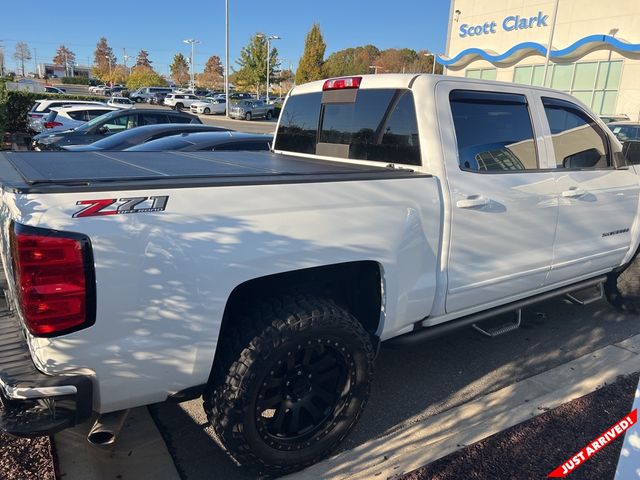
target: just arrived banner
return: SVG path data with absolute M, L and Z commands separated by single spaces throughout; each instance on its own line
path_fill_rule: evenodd
M 547 27 L 548 15 L 544 15 L 542 11 L 538 11 L 537 16 L 523 17 L 519 15 L 511 15 L 504 18 L 500 23 L 501 29 L 508 32 L 512 31 L 528 29 L 538 27 Z M 499 24 L 495 21 L 487 21 L 482 24 L 470 25 L 465 23 L 459 26 L 459 37 L 463 38 L 467 37 L 478 36 L 496 33 L 496 29 Z

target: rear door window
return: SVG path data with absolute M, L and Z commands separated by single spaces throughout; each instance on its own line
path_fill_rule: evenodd
M 167 115 L 163 114 L 150 113 L 140 114 L 140 120 L 139 125 L 151 125 L 167 123 Z
M 478 172 L 501 172 L 531 170 L 539 168 L 534 135 L 526 97 L 520 94 L 459 90 L 454 90 L 449 95 L 457 143 L 460 169 Z
M 322 92 L 309 93 L 311 94 L 294 95 L 290 96 L 286 104 L 286 108 L 282 111 L 275 148 L 279 150 L 311 154 L 315 153 L 321 104 Z
M 66 113 L 68 114 L 67 115 L 74 120 L 81 121 L 87 121 L 87 111 L 70 111 Z

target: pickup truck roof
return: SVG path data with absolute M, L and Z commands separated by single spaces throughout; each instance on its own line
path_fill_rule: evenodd
M 0 176 L 3 190 L 18 193 L 53 193 L 85 191 L 129 190 L 145 188 L 167 188 L 292 183 L 306 183 L 390 179 L 420 176 L 431 176 L 406 169 L 396 169 L 383 166 L 377 167 L 295 157 L 264 152 L 118 152 L 8 152 L 0 154 Z

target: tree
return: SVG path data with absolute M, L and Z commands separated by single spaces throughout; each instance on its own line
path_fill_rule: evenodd
M 248 45 L 242 48 L 240 54 L 240 58 L 235 62 L 241 67 L 234 75 L 236 86 L 246 87 L 255 89 L 258 96 L 262 85 L 266 85 L 267 51 L 267 41 L 263 34 L 258 33 L 251 38 Z M 269 59 L 270 77 L 279 68 L 278 53 L 276 48 L 272 48 L 269 54 Z
M 144 50 L 140 50 L 137 56 L 135 66 L 141 66 L 151 68 L 151 64 L 153 62 L 149 60 L 149 54 L 148 52 Z
M 224 71 L 219 57 L 213 54 L 207 61 L 203 73 L 197 76 L 197 85 L 208 88 L 219 88 L 223 86 L 224 80 Z
M 123 65 L 119 64 L 112 68 L 111 72 L 105 77 L 105 81 L 109 82 L 111 85 L 116 84 L 124 84 L 127 82 L 129 75 L 129 69 Z
M 174 56 L 173 62 L 170 66 L 171 76 L 174 82 L 178 85 L 184 85 L 188 83 L 190 78 L 189 70 L 189 66 L 186 59 L 182 53 L 179 53 Z
M 68 76 L 68 69 L 69 65 L 73 65 L 76 59 L 76 55 L 72 51 L 62 44 L 61 44 L 56 51 L 56 54 L 53 59 L 53 63 L 57 65 L 61 65 L 65 67 L 65 72 Z
M 144 66 L 137 66 L 132 69 L 131 75 L 129 75 L 126 85 L 130 91 L 140 88 L 151 86 L 164 86 L 167 84 L 166 80 L 150 67 Z
M 298 85 L 307 82 L 324 78 L 324 55 L 326 47 L 319 25 L 314 23 L 305 40 L 305 45 L 303 55 L 300 60 L 298 68 L 295 75 L 295 80 Z
M 324 65 L 326 77 L 332 77 L 352 75 L 372 73 L 370 66 L 375 64 L 380 52 L 374 45 L 366 45 L 353 48 L 348 48 L 331 54 L 327 59 Z
M 113 69 L 116 65 L 117 59 L 114 54 L 112 48 L 109 46 L 105 37 L 101 37 L 96 46 L 94 53 L 94 63 L 93 74 L 102 81 L 108 81 L 108 78 Z
M 25 77 L 25 69 L 24 65 L 26 60 L 27 61 L 32 58 L 30 50 L 26 43 L 22 42 L 18 42 L 15 46 L 15 50 L 13 58 L 21 63 L 21 68 L 22 76 Z

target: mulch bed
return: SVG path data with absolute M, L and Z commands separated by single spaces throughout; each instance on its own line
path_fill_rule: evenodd
M 13 437 L 0 432 L 0 478 L 3 480 L 29 480 L 33 479 L 44 480 L 55 480 L 54 467 L 49 437 L 41 437 L 30 439 Z
M 638 374 L 626 377 L 620 377 L 617 382 L 492 436 L 466 448 L 453 453 L 413 472 L 397 477 L 398 480 L 446 480 L 503 479 L 518 480 L 544 479 L 552 471 L 631 411 L 634 393 L 638 384 Z M 566 477 L 570 480 L 586 479 L 613 480 L 623 440 L 621 436 Z

